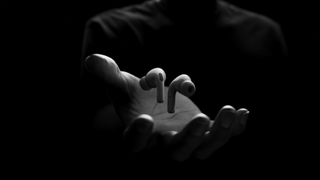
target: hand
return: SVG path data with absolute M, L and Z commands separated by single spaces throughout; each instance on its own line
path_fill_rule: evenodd
M 214 151 L 222 146 L 233 135 L 238 135 L 244 131 L 245 126 L 239 123 L 241 118 L 247 119 L 242 114 L 248 110 L 240 109 L 236 112 L 234 108 L 230 106 L 223 107 L 218 114 L 215 121 L 211 121 L 209 117 L 202 113 L 196 105 L 188 98 L 177 92 L 176 97 L 176 104 L 175 113 L 171 114 L 167 113 L 167 103 L 157 103 L 156 94 L 156 88 L 149 91 L 142 90 L 139 84 L 140 79 L 133 75 L 120 70 L 114 61 L 106 56 L 94 54 L 86 59 L 86 66 L 89 71 L 95 74 L 106 82 L 109 96 L 111 97 L 115 109 L 120 118 L 127 127 L 123 135 L 124 140 L 131 145 L 134 152 L 138 152 L 147 147 L 152 147 L 151 137 L 155 134 L 161 134 L 164 138 L 165 142 L 168 147 L 173 147 L 172 152 L 172 158 L 181 161 L 185 161 L 193 152 L 195 158 L 204 159 L 210 156 Z M 229 128 L 222 127 L 222 124 L 225 120 L 230 122 Z M 164 91 L 167 92 L 167 86 Z

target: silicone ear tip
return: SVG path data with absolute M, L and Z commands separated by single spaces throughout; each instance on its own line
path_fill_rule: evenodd
M 186 80 L 182 83 L 181 84 L 180 90 L 181 94 L 182 94 L 188 97 L 192 96 L 195 92 L 195 87 L 193 83 L 189 80 Z
M 149 87 L 146 81 L 145 76 L 141 78 L 139 82 L 141 88 L 146 91 L 146 90 L 150 90 L 152 88 L 150 87 Z

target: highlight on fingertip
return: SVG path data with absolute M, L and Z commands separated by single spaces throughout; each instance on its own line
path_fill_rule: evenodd
M 222 107 L 224 108 L 222 109 L 230 109 L 235 110 L 235 108 L 230 105 L 226 105 Z
M 201 117 L 209 120 L 211 119 L 205 114 L 203 113 L 199 113 L 195 115 L 192 119 L 201 118 Z
M 162 132 L 161 135 L 162 135 L 164 139 L 163 139 L 166 144 L 169 144 L 172 139 L 171 137 L 175 136 L 178 132 L 176 131 L 165 131 L 167 132 Z
M 95 64 L 93 61 L 94 60 L 100 59 L 104 59 L 108 58 L 111 59 L 110 57 L 100 54 L 92 54 L 88 56 L 87 56 L 85 60 L 85 68 L 90 72 L 92 72 L 92 70 Z M 89 58 L 90 60 L 88 63 Z M 92 67 L 89 67 L 90 66 Z
M 245 108 L 241 108 L 237 111 L 241 111 L 243 114 L 248 113 L 250 112 Z
M 142 114 L 138 116 L 134 119 L 136 120 L 137 119 L 145 119 L 149 120 L 153 122 L 153 119 L 150 115 L 146 114 Z

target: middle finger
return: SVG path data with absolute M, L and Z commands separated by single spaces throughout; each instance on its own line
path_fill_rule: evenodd
M 234 108 L 232 106 L 226 105 L 228 106 L 225 106 L 220 110 L 210 131 L 206 136 L 203 142 L 194 154 L 196 158 L 200 159 L 204 159 L 210 156 L 214 151 L 218 149 L 222 146 L 229 140 L 232 130 L 232 125 L 234 121 L 236 113 Z
M 170 144 L 173 145 L 172 158 L 179 161 L 185 161 L 191 154 L 200 144 L 202 141 L 204 135 L 208 128 L 210 121 L 209 123 L 209 118 L 205 115 L 201 113 L 201 114 L 196 115 L 190 123 L 179 133 L 173 136 Z

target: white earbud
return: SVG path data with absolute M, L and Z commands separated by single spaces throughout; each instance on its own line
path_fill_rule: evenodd
M 154 68 L 148 72 L 146 76 L 142 77 L 139 82 L 140 86 L 143 90 L 148 91 L 152 89 L 157 87 L 157 102 L 159 103 L 163 103 L 164 101 L 164 95 L 165 91 L 164 87 L 164 83 L 166 79 L 166 75 L 164 71 L 160 68 Z
M 168 104 L 167 109 L 168 113 L 174 113 L 175 111 L 175 96 L 177 91 L 183 95 L 189 97 L 193 95 L 195 93 L 196 89 L 195 85 L 192 82 L 189 76 L 184 74 L 183 74 L 179 76 L 172 81 L 168 89 Z

